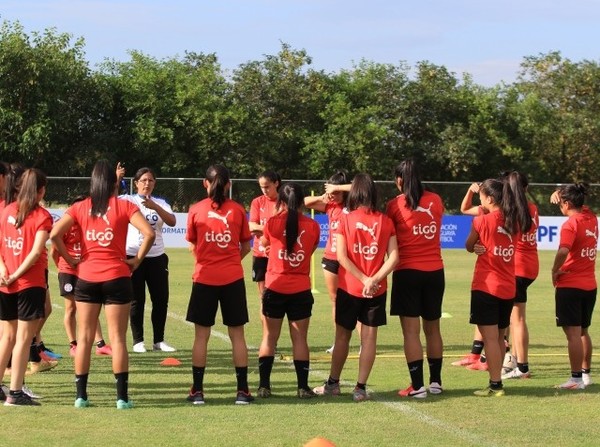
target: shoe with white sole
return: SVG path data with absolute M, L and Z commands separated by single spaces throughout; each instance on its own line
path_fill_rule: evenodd
M 133 345 L 133 351 L 136 353 L 146 353 L 147 351 L 146 346 L 145 348 L 144 342 L 140 342 Z
M 435 395 L 441 394 L 443 391 L 442 385 L 440 383 L 436 382 L 431 382 L 429 385 L 429 393 Z
M 571 390 L 581 390 L 585 389 L 586 385 L 584 383 L 582 379 L 578 379 L 571 377 L 566 382 L 556 386 L 556 388 L 560 389 Z
M 170 352 L 174 352 L 177 350 L 163 341 L 162 342 L 156 343 L 153 344 L 153 350 L 155 351 Z
M 427 397 L 427 390 L 424 385 L 418 389 L 415 390 L 411 384 L 405 389 L 401 390 L 398 392 L 398 396 L 403 397 L 411 397 L 417 399 L 422 399 Z

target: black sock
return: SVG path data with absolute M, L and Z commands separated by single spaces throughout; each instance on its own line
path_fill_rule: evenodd
M 442 384 L 441 377 L 441 373 L 443 358 L 428 358 L 428 363 L 430 375 L 430 383 L 435 382 L 441 385 Z
M 330 376 L 329 377 L 327 381 L 327 384 L 331 386 L 339 383 L 339 379 L 335 379 Z
M 366 391 L 366 383 L 361 383 L 357 382 L 356 384 L 356 388 L 358 388 Z
M 577 378 L 581 379 L 582 377 L 582 371 L 572 371 L 571 373 L 571 377 L 573 378 Z
M 128 372 L 122 372 L 114 374 L 116 381 L 117 395 L 117 399 L 122 401 L 128 402 Z
M 21 396 L 23 393 L 23 391 L 21 390 L 9 390 L 9 395 L 15 397 Z
M 270 378 L 274 361 L 274 356 L 264 356 L 259 358 L 259 387 L 262 387 L 270 389 L 271 387 L 270 382 Z
M 407 363 L 411 379 L 412 386 L 414 390 L 417 390 L 424 386 L 423 371 L 423 359 L 420 359 Z
M 246 366 L 244 367 L 235 367 L 236 376 L 237 382 L 237 390 L 239 391 L 243 391 L 247 393 L 249 392 L 248 385 L 247 376 L 248 378 L 248 367 Z
M 76 348 L 77 344 L 77 342 L 78 341 L 74 340 L 69 343 L 70 347 L 74 347 L 75 346 Z
M 479 340 L 474 340 L 472 346 L 471 354 L 481 355 L 482 351 L 483 351 L 484 345 L 483 341 Z
M 77 393 L 77 398 L 81 398 L 85 400 L 89 399 L 88 398 L 87 394 L 87 390 L 88 374 L 81 374 L 75 376 L 76 387 Z
M 308 377 L 309 373 L 310 361 L 308 360 L 294 360 L 294 366 L 296 371 L 298 387 L 304 389 L 308 389 Z
M 592 369 L 589 368 L 582 368 L 582 373 L 585 374 L 590 374 L 590 370 Z
M 41 361 L 40 352 L 36 343 L 34 341 L 30 346 L 30 351 L 29 360 L 36 363 Z
M 521 363 L 517 362 L 517 368 L 518 368 L 520 372 L 525 373 L 529 372 L 529 368 L 528 363 Z
M 494 381 L 490 380 L 489 383 L 491 389 L 494 390 L 498 390 L 503 389 L 503 385 L 502 380 L 498 381 Z
M 205 367 L 197 367 L 193 366 L 192 368 L 193 380 L 193 391 L 203 391 L 203 380 L 205 369 Z
M 101 348 L 105 346 L 106 344 L 104 339 L 100 339 L 96 344 L 97 348 Z

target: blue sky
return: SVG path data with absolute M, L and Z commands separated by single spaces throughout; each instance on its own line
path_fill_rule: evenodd
M 262 59 L 265 54 L 277 54 L 283 41 L 296 49 L 305 49 L 312 58 L 314 68 L 332 72 L 350 68 L 361 59 L 377 62 L 397 64 L 403 61 L 413 67 L 417 62 L 425 60 L 444 66 L 459 76 L 463 73 L 471 74 L 475 82 L 486 86 L 514 81 L 524 57 L 558 50 L 571 61 L 599 60 L 600 24 L 600 0 L 573 0 L 566 2 L 543 0 L 509 0 L 497 1 L 475 0 L 229 0 L 95 0 L 1 0 L 0 19 L 20 22 L 28 33 L 50 27 L 85 39 L 86 56 L 92 67 L 103 59 L 128 60 L 128 50 L 138 50 L 157 58 L 181 56 L 187 51 L 215 53 L 223 68 L 232 69 L 248 61 Z

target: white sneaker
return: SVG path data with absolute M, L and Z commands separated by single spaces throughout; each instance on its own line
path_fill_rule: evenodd
M 531 373 L 529 371 L 527 372 L 521 372 L 518 368 L 514 368 L 514 369 L 510 371 L 503 374 L 502 374 L 501 378 L 502 380 L 511 379 L 527 379 L 531 377 Z
M 517 367 L 517 360 L 510 352 L 506 352 L 504 358 L 502 368 L 503 373 L 506 374 L 516 369 Z
M 593 384 L 593 382 L 589 373 L 583 373 L 582 376 L 582 380 L 584 384 L 586 387 Z
M 155 351 L 170 352 L 174 352 L 177 350 L 163 341 L 162 342 L 156 343 L 153 344 L 153 350 Z
M 147 351 L 147 349 L 145 347 L 144 342 L 140 342 L 133 345 L 133 351 L 137 353 L 146 353 Z
M 24 393 L 33 399 L 40 399 L 43 397 L 35 393 L 28 387 L 24 385 L 22 387 L 23 394 Z
M 443 391 L 442 385 L 437 382 L 431 382 L 429 385 L 429 393 L 434 395 L 441 394 Z
M 333 345 L 325 351 L 327 352 L 325 353 L 332 354 L 334 350 L 334 345 Z
M 556 386 L 556 388 L 561 389 L 576 390 L 580 390 L 585 389 L 586 385 L 584 384 L 582 379 L 577 379 L 572 377 L 566 382 Z

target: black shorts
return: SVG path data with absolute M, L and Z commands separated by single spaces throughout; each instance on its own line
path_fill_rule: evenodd
M 444 269 L 433 271 L 423 271 L 412 269 L 401 269 L 393 272 L 390 315 L 396 315 L 408 317 L 422 317 L 424 320 L 433 321 L 441 318 L 443 296 L 445 288 L 445 282 Z
M 133 289 L 130 277 L 123 277 L 103 282 L 90 282 L 79 278 L 76 284 L 74 291 L 75 301 L 80 302 L 84 302 L 92 304 L 105 304 L 110 305 L 114 304 L 121 305 L 130 303 L 133 298 Z
M 264 282 L 266 274 L 268 262 L 268 257 L 258 257 L 254 256 L 252 264 L 252 278 L 253 282 Z
M 263 292 L 262 305 L 262 314 L 268 318 L 283 319 L 286 314 L 289 321 L 296 321 L 305 319 L 311 317 L 314 300 L 311 290 L 288 294 L 276 292 L 268 288 Z
M 516 295 L 514 303 L 526 303 L 528 298 L 527 294 L 527 290 L 529 286 L 533 283 L 534 279 L 526 278 L 518 276 L 516 278 Z
M 228 284 L 217 286 L 193 282 L 193 284 L 187 311 L 186 320 L 204 327 L 212 327 L 215 323 L 215 317 L 220 303 L 223 324 L 229 327 L 241 326 L 249 322 L 244 278 Z
M 499 329 L 504 329 L 508 327 L 510 323 L 510 317 L 512 310 L 514 299 L 502 299 L 482 291 L 476 290 L 471 290 L 470 318 L 470 323 L 483 326 L 492 325 L 497 325 Z
M 579 326 L 584 329 L 588 328 L 591 324 L 592 315 L 596 300 L 597 289 L 588 291 L 575 288 L 556 288 L 555 293 L 555 305 L 556 325 L 560 327 L 573 326 Z
M 45 312 L 46 288 L 42 287 L 33 287 L 14 293 L 6 293 L 0 292 L 0 320 L 9 321 L 19 320 L 24 321 L 31 321 L 44 318 Z
M 64 297 L 69 296 L 74 296 L 74 290 L 78 280 L 78 277 L 75 275 L 67 273 L 62 273 L 58 272 L 58 278 L 60 293 L 60 295 Z
M 323 269 L 327 271 L 337 275 L 339 271 L 339 263 L 337 260 L 333 260 L 326 258 L 322 258 L 321 264 Z
M 386 325 L 386 292 L 380 295 L 372 298 L 366 298 L 354 296 L 343 290 L 338 288 L 336 299 L 335 318 L 335 323 L 348 330 L 354 330 L 358 321 L 367 326 L 376 327 Z

